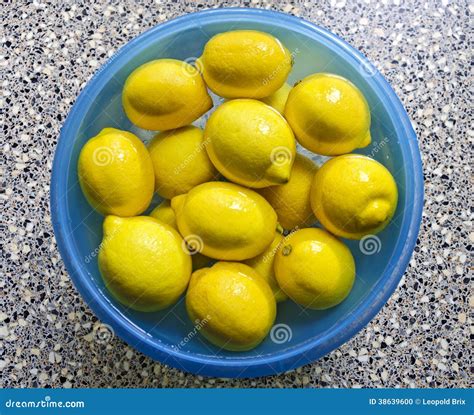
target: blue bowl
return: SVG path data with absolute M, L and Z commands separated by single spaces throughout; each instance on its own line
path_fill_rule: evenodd
M 284 14 L 265 10 L 236 8 L 210 10 L 178 18 L 149 30 L 120 49 L 97 73 L 80 94 L 63 127 L 54 160 L 51 184 L 51 205 L 53 225 L 58 246 L 69 273 L 80 293 L 98 317 L 131 346 L 159 361 L 179 369 L 203 375 L 225 377 L 251 377 L 281 373 L 313 361 L 332 351 L 352 337 L 370 321 L 387 301 L 399 282 L 409 261 L 419 230 L 423 199 L 423 176 L 417 141 L 409 119 L 397 96 L 385 80 L 361 54 L 335 35 L 304 20 Z M 280 304 L 277 319 L 271 335 L 253 351 L 234 353 L 221 350 L 203 340 L 187 317 L 182 299 L 176 306 L 163 311 L 149 314 L 131 311 L 115 301 L 104 287 L 97 267 L 97 254 L 102 236 L 102 217 L 89 206 L 80 189 L 76 169 L 80 149 L 89 138 L 97 134 L 102 128 L 111 126 L 133 131 L 146 141 L 152 133 L 139 130 L 130 123 L 121 108 L 121 92 L 125 79 L 138 66 L 150 60 L 160 58 L 175 58 L 189 61 L 200 55 L 207 40 L 214 34 L 235 29 L 253 29 L 268 32 L 279 38 L 294 55 L 295 65 L 290 77 L 290 83 L 314 72 L 332 72 L 348 78 L 362 90 L 371 108 L 373 144 L 359 153 L 369 155 L 383 163 L 394 174 L 399 190 L 399 203 L 394 219 L 382 233 L 363 242 L 347 241 L 356 260 L 357 272 L 356 283 L 349 297 L 337 307 L 324 311 L 305 310 L 290 301 Z

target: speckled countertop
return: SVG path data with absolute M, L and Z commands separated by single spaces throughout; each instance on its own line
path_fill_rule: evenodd
M 224 1 L 220 2 L 174 1 L 46 2 L 36 0 L 32 2 L 14 1 L 3 3 L 0 13 L 0 83 L 2 208 L 1 235 L 0 328 L 0 387 L 261 387 L 472 387 L 472 350 L 473 322 L 470 310 L 474 304 L 469 273 L 469 253 L 473 239 L 470 188 L 469 146 L 473 139 L 471 102 L 467 91 L 469 74 L 469 9 L 467 1 L 443 1 L 367 0 L 356 3 L 337 0 L 317 2 Z M 250 380 L 211 379 L 190 375 L 159 364 L 130 348 L 116 337 L 104 342 L 96 342 L 91 335 L 97 320 L 71 283 L 58 252 L 53 235 L 48 201 L 51 166 L 60 128 L 74 100 L 95 71 L 121 46 L 150 27 L 174 17 L 216 5 L 273 8 L 300 16 L 325 27 L 339 35 L 367 55 L 388 79 L 408 110 L 419 138 L 425 173 L 425 205 L 420 235 L 414 254 L 400 286 L 377 317 L 351 341 L 319 361 L 283 375 Z

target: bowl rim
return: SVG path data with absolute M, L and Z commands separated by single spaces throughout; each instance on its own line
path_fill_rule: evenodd
M 421 159 L 416 136 L 407 113 L 398 97 L 384 77 L 376 69 L 366 81 L 378 96 L 385 96 L 384 103 L 394 123 L 407 138 L 400 145 L 405 164 L 407 183 L 405 192 L 413 195 L 412 203 L 403 212 L 400 234 L 406 238 L 399 237 L 388 265 L 370 293 L 365 297 L 350 317 L 329 328 L 319 337 L 272 356 L 268 355 L 242 358 L 222 358 L 193 355 L 157 342 L 118 310 L 98 289 L 79 260 L 73 240 L 68 237 L 67 228 L 71 226 L 64 194 L 67 190 L 67 177 L 63 172 L 69 169 L 68 152 L 69 148 L 68 137 L 74 136 L 81 122 L 81 116 L 84 112 L 94 91 L 100 91 L 108 79 L 101 73 L 120 64 L 120 59 L 130 50 L 148 39 L 184 24 L 195 26 L 202 20 L 213 19 L 262 18 L 306 30 L 317 34 L 324 39 L 329 47 L 338 49 L 338 53 L 344 52 L 344 59 L 350 60 L 359 65 L 372 65 L 364 55 L 333 33 L 301 18 L 280 12 L 263 9 L 235 7 L 205 10 L 187 14 L 157 25 L 136 37 L 121 47 L 95 74 L 81 92 L 71 109 L 61 130 L 53 161 L 50 191 L 50 204 L 52 223 L 58 249 L 74 284 L 86 303 L 103 323 L 110 325 L 116 334 L 130 345 L 154 359 L 178 369 L 205 376 L 231 377 L 240 378 L 273 375 L 296 368 L 319 359 L 349 340 L 371 321 L 385 304 L 398 285 L 408 264 L 415 246 L 421 222 L 423 203 L 423 175 Z

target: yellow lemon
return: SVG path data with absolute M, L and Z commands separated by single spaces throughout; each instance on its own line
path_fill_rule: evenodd
M 144 216 L 129 218 L 121 218 L 114 216 L 107 216 L 104 222 L 104 238 L 101 244 L 98 258 L 99 268 L 106 286 L 118 301 L 131 308 L 140 311 L 150 312 L 163 309 L 175 303 L 187 287 L 191 274 L 191 259 L 183 248 L 183 242 L 180 236 L 174 229 L 162 222 L 150 217 Z
M 172 208 L 169 200 L 163 200 L 159 205 L 154 208 L 150 214 L 150 216 L 161 221 L 177 230 L 177 226 L 175 214 Z
M 163 222 L 177 230 L 178 230 L 175 213 L 172 208 L 169 200 L 163 200 L 150 214 L 150 216 Z M 191 245 L 187 250 L 192 257 L 193 271 L 204 267 L 209 265 L 212 260 L 198 252 L 193 251 L 193 247 Z
M 296 85 L 289 94 L 284 114 L 295 134 L 299 143 L 311 151 L 323 155 L 337 155 L 351 152 L 355 149 L 367 146 L 371 142 L 370 129 L 370 112 L 369 107 L 364 97 L 357 87 L 346 79 L 336 75 L 323 73 L 318 73 L 309 76 Z
M 295 139 L 292 130 L 282 115 L 269 106 L 257 100 L 241 99 L 229 101 L 223 104 L 212 114 L 207 123 L 204 133 L 204 140 L 209 143 L 206 146 L 210 159 L 220 173 L 233 182 L 249 187 L 260 188 L 272 185 L 286 183 L 289 178 L 296 151 Z
M 196 63 L 201 70 L 206 83 L 213 92 L 224 98 L 262 98 L 270 95 L 280 88 L 287 78 L 292 66 L 292 56 L 279 40 L 269 34 L 251 30 L 238 30 L 217 34 L 206 43 L 203 54 Z
M 277 216 L 273 209 L 263 197 L 253 191 L 231 183 L 221 182 L 209 182 L 197 186 L 185 195 L 176 196 L 170 203 L 175 213 L 179 230 L 184 239 L 192 249 L 212 258 L 226 260 L 244 260 L 255 256 L 263 252 L 273 240 L 277 222 Z
M 244 263 L 254 269 L 261 276 L 262 276 L 269 285 L 273 292 L 276 301 L 278 302 L 286 300 L 288 298 L 284 292 L 280 288 L 276 280 L 274 272 L 274 258 L 284 238 L 282 234 L 276 231 L 274 240 L 264 252 L 253 258 L 246 260 Z
M 164 198 L 170 199 L 180 194 L 186 193 L 196 185 L 215 179 L 218 173 L 209 158 L 205 149 L 206 144 L 203 140 L 203 133 L 201 129 L 193 126 L 187 126 L 179 129 L 158 133 L 153 139 L 148 147 L 153 164 L 155 175 L 155 188 L 157 193 Z
M 205 84 L 199 72 L 192 66 L 185 62 L 172 59 L 159 59 L 143 64 L 130 74 L 125 83 L 122 95 L 122 103 L 126 114 L 132 123 L 143 129 L 152 130 L 167 130 L 181 127 L 190 124 L 206 112 L 212 107 L 212 101 L 209 95 Z
M 78 174 L 80 185 L 84 194 L 91 205 L 102 214 L 107 215 L 112 214 L 125 217 L 138 215 L 148 208 L 152 198 L 154 186 L 153 167 L 149 154 L 144 144 L 132 133 L 112 128 L 105 128 L 96 136 L 87 141 L 80 153 L 78 164 Z
M 355 265 L 353 257 L 347 246 L 326 231 L 314 228 L 305 228 L 288 235 L 275 256 L 275 272 L 276 278 L 282 290 L 295 302 L 305 307 L 313 309 L 325 309 L 335 306 L 344 300 L 351 290 L 355 277 Z
M 245 351 L 254 348 L 265 338 L 272 326 L 276 315 L 276 305 L 271 289 L 261 276 L 251 268 L 241 263 L 225 262 L 218 262 L 210 268 L 205 268 L 193 273 L 186 296 L 186 307 L 191 320 L 200 326 L 199 333 L 203 335 L 206 339 L 220 348 L 232 351 Z
M 259 190 L 260 194 L 265 197 L 275 210 L 278 216 L 279 223 L 286 229 L 291 229 L 298 227 L 310 226 L 315 220 L 311 207 L 309 194 L 313 180 L 317 167 L 311 160 L 302 155 L 297 154 L 294 162 L 289 181 L 285 184 L 277 186 L 271 186 Z
M 284 82 L 283 86 L 271 95 L 267 97 L 261 98 L 260 101 L 272 107 L 282 114 L 284 113 L 285 106 L 290 92 L 292 88 L 289 84 L 285 83 Z
M 395 181 L 390 172 L 381 164 L 366 156 L 352 154 L 333 158 L 324 164 L 315 175 L 311 192 L 311 204 L 315 215 L 321 224 L 332 233 L 338 236 L 351 239 L 360 239 L 366 235 L 378 233 L 387 225 L 393 216 L 397 205 L 398 193 Z

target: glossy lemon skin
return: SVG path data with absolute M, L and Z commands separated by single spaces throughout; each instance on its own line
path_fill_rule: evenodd
M 259 275 L 263 277 L 270 287 L 277 302 L 285 301 L 288 297 L 280 288 L 274 274 L 274 258 L 281 244 L 284 240 L 283 236 L 280 232 L 276 232 L 274 240 L 264 252 L 253 258 L 244 261 L 245 264 L 253 268 Z
M 150 214 L 150 216 L 163 222 L 170 226 L 174 229 L 179 232 L 176 220 L 176 216 L 172 208 L 169 200 L 163 200 L 158 206 L 154 208 Z M 211 263 L 212 259 L 203 255 L 198 252 L 190 252 L 192 260 L 192 267 L 193 271 L 207 266 Z
M 172 208 L 169 200 L 164 200 L 150 212 L 150 216 L 172 227 L 177 230 L 177 226 L 176 219 L 174 212 Z
M 300 144 L 314 153 L 330 156 L 348 153 L 357 148 L 364 147 L 371 143 L 370 128 L 370 112 L 369 107 L 362 93 L 350 82 L 346 79 L 336 75 L 323 73 L 318 73 L 309 76 L 294 86 L 289 95 L 286 104 L 284 114 L 292 128 Z
M 206 149 L 211 160 L 221 174 L 234 183 L 253 188 L 259 188 L 288 182 L 296 151 L 296 143 L 292 130 L 282 115 L 269 106 L 257 100 L 241 99 L 225 102 L 212 114 L 207 123 L 204 132 L 204 140 L 208 143 Z
M 208 41 L 200 58 L 197 63 L 209 88 L 218 95 L 225 98 L 261 98 L 271 95 L 281 87 L 287 78 L 292 66 L 292 58 L 290 52 L 283 46 L 279 40 L 267 33 L 249 30 L 238 30 L 217 34 Z
M 285 106 L 290 92 L 292 88 L 288 83 L 284 83 L 282 87 L 281 87 L 271 95 L 267 97 L 262 98 L 259 100 L 277 110 L 280 114 L 284 114 Z
M 336 238 L 322 229 L 308 228 L 296 231 L 288 236 L 275 257 L 275 275 L 281 289 L 295 302 L 307 308 L 321 310 L 335 306 L 343 301 L 351 291 L 355 277 L 355 263 L 349 248 Z
M 310 193 L 313 180 L 317 167 L 313 161 L 300 154 L 296 154 L 296 156 L 288 183 L 282 185 L 266 187 L 257 191 L 270 203 L 277 213 L 279 222 L 283 228 L 290 230 L 297 227 L 302 227 L 309 226 L 315 222 L 315 218 L 312 211 L 310 201 Z
M 138 215 L 148 208 L 152 198 L 154 187 L 153 166 L 148 152 L 141 140 L 132 133 L 112 128 L 105 128 L 96 136 L 87 141 L 80 153 L 78 163 L 78 175 L 81 188 L 88 202 L 98 211 L 104 215 L 116 215 L 125 217 Z
M 155 188 L 157 193 L 164 198 L 170 199 L 177 195 L 186 193 L 197 185 L 215 179 L 218 173 L 208 157 L 205 147 L 206 143 L 203 139 L 203 131 L 199 128 L 192 126 L 187 126 L 179 129 L 162 132 L 159 133 L 153 138 L 148 147 L 153 165 L 155 176 Z
M 251 268 L 241 263 L 229 262 L 218 262 L 210 268 L 205 268 L 193 273 L 186 297 L 186 307 L 191 320 L 199 322 L 201 328 L 199 332 L 209 341 L 220 348 L 232 351 L 246 351 L 254 348 L 265 338 L 272 326 L 276 315 L 276 303 L 270 288 L 263 278 Z
M 122 102 L 125 113 L 132 123 L 143 129 L 152 130 L 167 130 L 174 129 L 188 125 L 197 119 L 212 107 L 212 101 L 209 95 L 205 84 L 199 72 L 192 66 L 185 62 L 172 59 L 159 59 L 145 63 L 133 71 L 126 80 L 122 95 Z
M 264 198 L 252 190 L 231 183 L 221 182 L 208 182 L 195 187 L 188 194 L 177 196 L 171 200 L 171 205 L 176 215 L 176 219 L 180 233 L 187 241 L 194 241 L 199 247 L 199 252 L 211 258 L 223 260 L 238 261 L 254 257 L 264 251 L 273 240 L 277 222 L 276 213 Z
M 366 235 L 375 234 L 384 229 L 392 218 L 396 209 L 398 197 L 397 185 L 391 173 L 380 163 L 366 156 L 352 154 L 333 158 L 324 164 L 315 175 L 310 195 L 312 209 L 319 222 L 328 230 L 335 235 L 350 239 L 360 239 Z
M 182 238 L 173 228 L 151 217 L 141 216 L 130 218 L 122 218 L 115 216 L 107 216 L 104 222 L 104 238 L 101 245 L 98 257 L 99 269 L 104 280 L 106 286 L 119 302 L 137 311 L 150 312 L 163 309 L 175 303 L 187 287 L 191 274 L 191 259 L 182 246 Z

